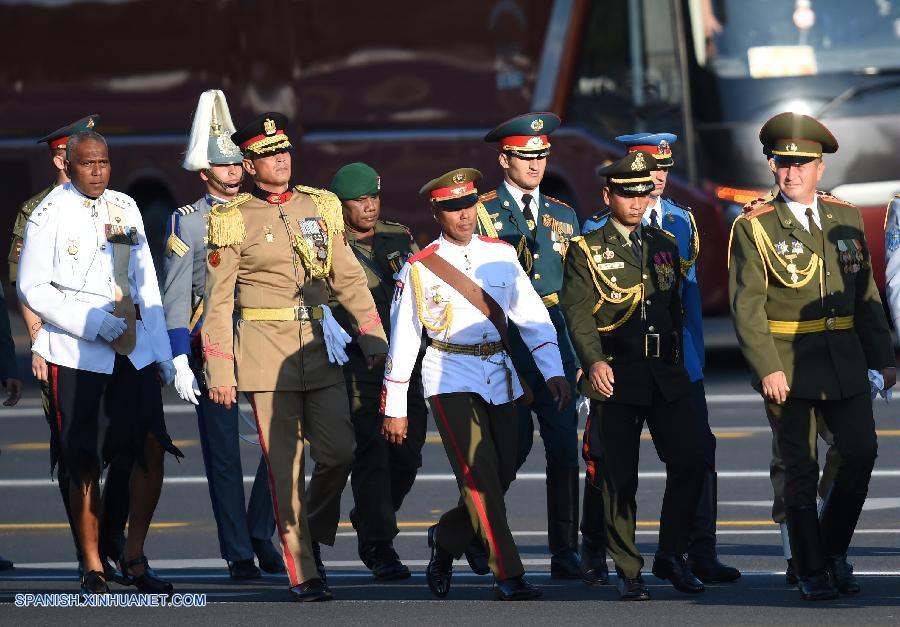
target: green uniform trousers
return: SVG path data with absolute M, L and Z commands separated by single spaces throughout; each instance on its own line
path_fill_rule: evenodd
M 449 393 L 428 397 L 432 413 L 458 484 L 463 503 L 444 513 L 438 522 L 436 535 L 442 548 L 459 559 L 477 532 L 488 552 L 490 569 L 500 580 L 523 575 L 524 569 L 507 520 L 504 495 L 515 477 L 518 445 L 518 419 L 515 404 L 511 402 L 500 405 L 489 404 L 480 395 L 472 393 Z
M 832 482 L 848 494 L 865 495 L 877 454 L 877 443 L 871 398 L 867 393 L 845 399 L 833 400 L 815 400 L 789 397 L 783 405 L 767 402 L 765 407 L 776 445 L 784 464 L 783 505 L 785 509 L 803 506 L 815 505 L 819 475 L 817 452 L 817 426 L 814 417 L 818 412 L 833 435 L 834 446 L 840 456 L 840 462 Z
M 247 393 L 254 410 L 260 443 L 267 467 L 277 529 L 291 586 L 319 577 L 312 551 L 312 541 L 333 546 L 339 521 L 341 496 L 349 474 L 353 455 L 354 441 L 345 384 L 341 381 L 333 385 L 310 391 L 257 392 Z M 309 485 L 305 485 L 304 464 L 304 440 L 310 444 L 310 455 L 315 465 Z
M 840 455 L 834 444 L 833 436 L 824 422 L 821 413 L 813 410 L 818 436 L 825 442 L 828 447 L 825 458 L 825 463 L 820 476 L 818 486 L 818 494 L 822 499 L 826 497 L 831 488 L 840 463 Z M 778 449 L 776 438 L 772 439 L 772 458 L 770 462 L 770 478 L 773 488 L 773 500 L 772 517 L 773 521 L 779 524 L 785 522 L 784 494 L 785 472 L 784 461 Z
M 665 464 L 667 477 L 660 516 L 658 556 L 680 555 L 687 552 L 692 524 L 696 513 L 705 472 L 701 444 L 692 418 L 693 402 L 689 395 L 668 403 L 654 386 L 651 406 L 644 406 L 608 401 L 592 401 L 589 422 L 586 426 L 591 442 L 593 460 L 602 484 L 607 534 L 607 551 L 620 573 L 630 578 L 637 577 L 644 563 L 635 540 L 640 438 L 645 420 L 660 460 Z

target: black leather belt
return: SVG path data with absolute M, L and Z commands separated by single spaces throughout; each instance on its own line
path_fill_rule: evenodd
M 676 332 L 662 333 L 648 333 L 635 336 L 625 336 L 605 335 L 601 336 L 601 341 L 603 352 L 617 360 L 632 360 L 645 358 L 652 359 L 659 359 L 667 361 L 677 361 L 680 347 L 680 339 Z

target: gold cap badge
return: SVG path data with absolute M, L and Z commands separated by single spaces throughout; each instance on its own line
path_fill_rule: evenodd
M 271 119 L 267 118 L 263 124 L 264 131 L 266 135 L 271 135 L 275 133 L 276 129 L 276 123 Z
M 532 121 L 530 126 L 533 131 L 539 131 L 543 129 L 544 125 L 544 123 L 542 119 L 539 118 Z
M 631 171 L 638 171 L 647 169 L 643 153 L 638 152 L 631 166 Z
M 457 173 L 453 175 L 452 180 L 455 184 L 459 184 L 463 183 L 465 179 L 465 175 L 461 172 L 457 172 Z

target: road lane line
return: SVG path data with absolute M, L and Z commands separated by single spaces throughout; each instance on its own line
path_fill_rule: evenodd
M 56 481 L 46 478 L 16 479 L 0 479 L 0 488 L 15 488 L 56 487 Z M 717 471 L 717 479 L 769 479 L 769 470 L 752 471 Z M 172 476 L 163 478 L 166 485 L 184 485 L 207 484 L 207 476 L 193 475 L 191 476 Z M 416 482 L 456 482 L 455 475 L 448 473 L 419 473 L 416 478 Z M 893 478 L 900 477 L 900 469 L 880 469 L 872 472 L 872 478 Z M 545 481 L 546 477 L 545 473 L 518 473 L 515 481 Z M 666 478 L 666 471 L 648 471 L 639 473 L 639 479 L 646 480 L 662 480 Z M 252 484 L 256 476 L 243 476 L 244 484 Z M 309 481 L 311 477 L 307 476 L 305 480 Z
M 0 531 L 35 530 L 67 530 L 71 529 L 68 523 L 0 523 Z M 151 528 L 159 530 L 186 527 L 191 524 L 188 522 L 155 522 L 151 524 Z

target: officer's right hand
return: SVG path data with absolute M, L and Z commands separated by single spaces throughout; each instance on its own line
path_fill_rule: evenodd
M 195 376 L 193 372 L 190 368 L 188 358 L 186 354 L 179 354 L 173 358 L 173 364 L 175 368 L 174 386 L 180 398 L 195 405 L 199 404 L 198 397 L 200 393 L 199 387 Z
M 122 335 L 127 330 L 127 324 L 125 318 L 119 318 L 110 313 L 106 313 L 98 332 L 100 336 L 108 342 L 112 342 Z
M 599 361 L 590 366 L 589 377 L 592 387 L 599 393 L 608 398 L 613 394 L 614 376 L 612 367 L 605 361 Z
M 36 353 L 32 353 L 32 372 L 36 379 L 43 382 L 48 382 L 48 372 L 47 363 L 45 359 Z
M 776 371 L 762 378 L 761 383 L 763 396 L 768 400 L 777 404 L 783 404 L 786 400 L 790 389 L 786 381 L 786 374 L 782 371 Z
M 407 437 L 408 427 L 408 417 L 390 417 L 384 416 L 382 426 L 382 434 L 389 443 L 399 445 L 403 445 L 403 440 Z
M 209 389 L 209 398 L 215 403 L 223 405 L 227 409 L 231 408 L 232 404 L 236 404 L 237 400 L 236 386 L 221 386 Z

